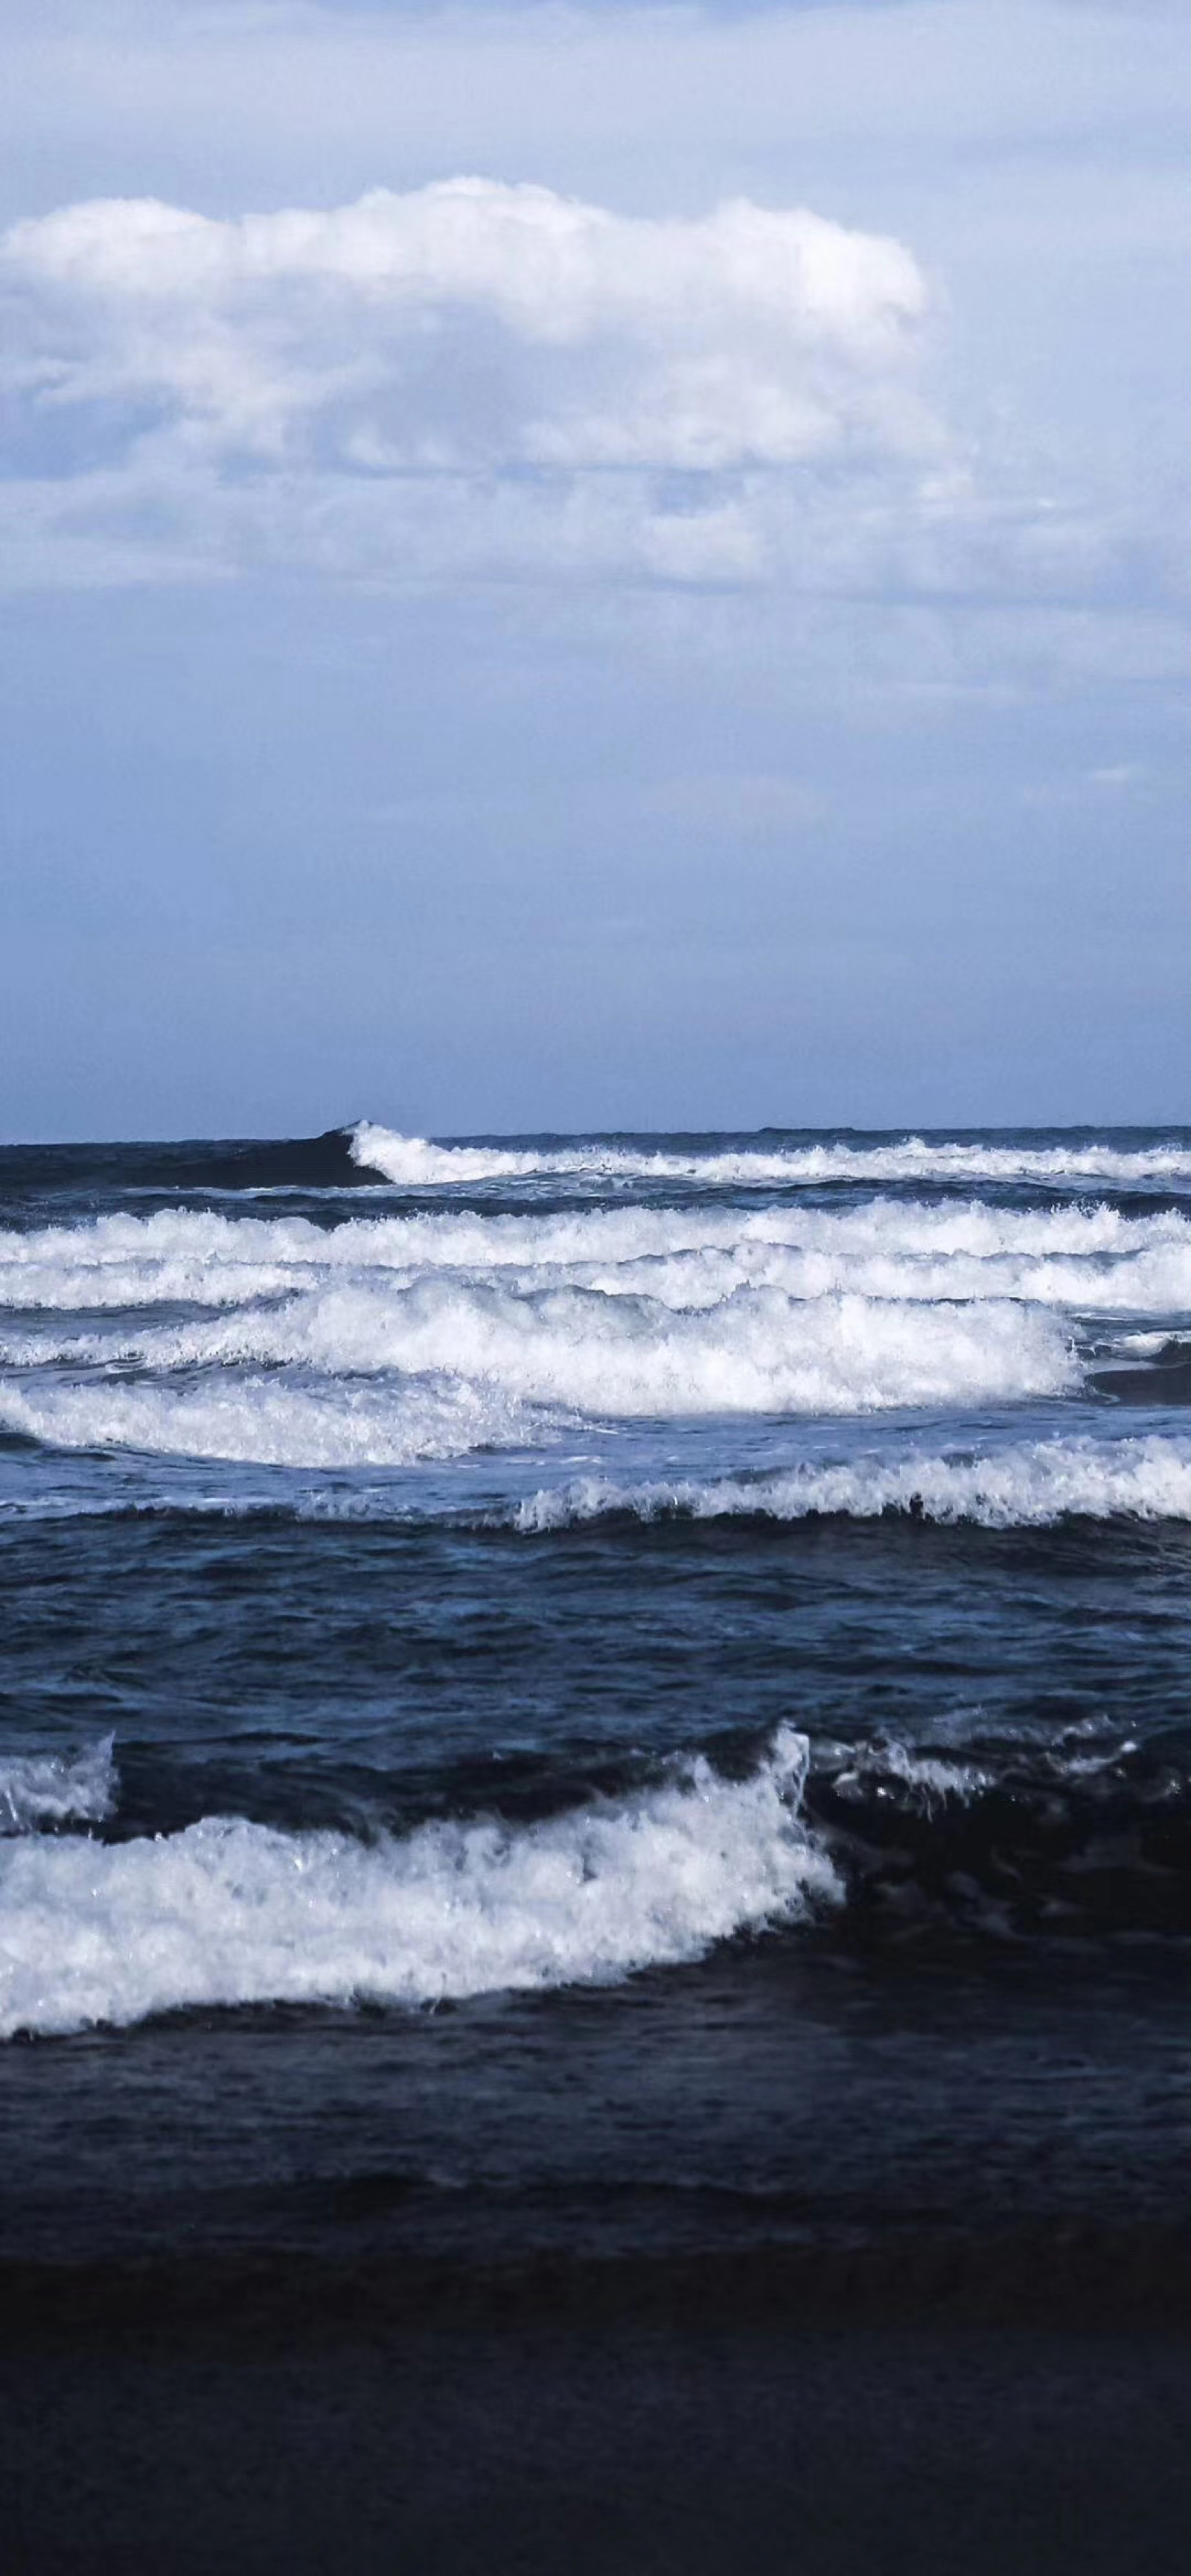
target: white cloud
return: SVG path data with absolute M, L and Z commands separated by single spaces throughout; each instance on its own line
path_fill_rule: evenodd
M 0 274 L 7 302 L 8 473 L 18 479 L 29 563 L 53 542 L 137 569 L 195 551 L 215 568 L 257 554 L 383 574 L 478 569 L 632 568 L 661 582 L 754 580 L 776 560 L 773 496 L 751 488 L 776 473 L 785 480 L 778 515 L 799 508 L 799 482 L 937 470 L 944 442 L 918 384 L 928 289 L 912 254 L 898 242 L 794 211 L 734 200 L 697 219 L 633 218 L 533 187 L 462 177 L 403 194 L 376 189 L 350 206 L 217 220 L 150 200 L 98 200 L 15 224 L 0 240 Z
M 543 583 L 591 620 L 594 587 L 659 596 L 743 592 L 797 621 L 806 602 L 847 610 L 854 666 L 876 618 L 916 617 L 926 665 L 981 661 L 998 670 L 1013 628 L 1025 667 L 1185 668 L 1191 527 L 1185 456 L 1187 337 L 1173 330 L 1191 239 L 1185 153 L 1191 19 L 1177 0 L 899 0 L 899 6 L 517 6 L 383 6 L 350 0 L 46 0 L 8 47 L 0 110 L 0 196 L 35 213 L 1 250 L 0 541 L 12 582 L 112 582 L 298 567 L 355 583 Z M 497 174 L 468 207 L 426 180 L 460 165 Z M 310 211 L 240 218 L 244 204 L 283 206 L 296 194 Z M 398 187 L 343 204 L 383 171 Z
M 893 389 L 927 293 L 913 258 L 902 246 L 809 215 L 730 202 L 696 222 L 626 218 L 540 189 L 461 177 L 400 196 L 382 188 L 334 212 L 292 210 L 223 223 L 148 200 L 84 204 L 11 228 L 2 245 L 8 275 L 32 290 L 50 346 L 43 386 L 59 401 L 112 392 L 169 397 L 226 443 L 271 448 L 289 424 L 343 395 L 365 424 L 391 407 L 381 462 L 442 465 L 484 457 L 561 464 L 661 463 L 695 469 L 749 460 L 792 462 L 858 432 L 884 441 L 904 431 Z

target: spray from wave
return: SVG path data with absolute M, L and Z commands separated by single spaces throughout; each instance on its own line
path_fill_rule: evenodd
M 350 1133 L 352 1161 L 397 1187 L 467 1186 L 497 1180 L 567 1177 L 680 1181 L 738 1187 L 842 1181 L 888 1183 L 935 1181 L 1137 1184 L 1191 1181 L 1191 1148 L 1184 1140 L 1132 1150 L 1074 1138 L 1055 1146 L 979 1143 L 915 1135 L 854 1145 L 836 1141 L 806 1145 L 773 1146 L 705 1144 L 683 1152 L 583 1139 L 554 1146 L 443 1145 L 362 1120 Z
M 0 1762 L 0 1837 L 22 1835 L 65 1823 L 101 1822 L 113 1812 L 118 1786 L 114 1762 L 113 1739 L 108 1735 L 72 1761 L 56 1756 L 10 1756 Z

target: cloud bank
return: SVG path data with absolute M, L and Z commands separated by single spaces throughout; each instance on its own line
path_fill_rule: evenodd
M 270 558 L 387 577 L 466 571 L 629 570 L 663 581 L 751 579 L 774 567 L 790 527 L 847 509 L 857 489 L 927 485 L 940 472 L 946 443 L 921 386 L 928 289 L 912 253 L 898 241 L 739 197 L 694 220 L 626 216 L 540 188 L 464 176 L 401 194 L 376 188 L 349 206 L 213 219 L 147 198 L 85 202 L 12 226 L 0 239 L 8 353 L 3 368 L 8 519 L 25 530 L 25 574 L 139 572 Z

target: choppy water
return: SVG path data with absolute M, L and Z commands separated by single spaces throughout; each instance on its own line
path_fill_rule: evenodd
M 1038 2187 L 1037 2144 L 1063 2128 L 1084 2191 L 1139 2194 L 1184 2119 L 1184 1940 L 1191 1927 L 1191 1131 L 408 1140 L 369 1124 L 308 1142 L 0 1151 L 0 2034 L 48 2043 L 4 2051 L 0 2082 L 22 2146 L 3 2176 L 9 2227 L 50 2242 L 198 2221 L 245 2232 L 359 2221 L 484 2233 L 615 2225 L 635 2242 L 724 2229 L 930 2199 L 958 2208 Z M 1164 2118 L 1130 2119 L 1139 2065 Z M 912 2184 L 875 2174 L 893 2139 Z

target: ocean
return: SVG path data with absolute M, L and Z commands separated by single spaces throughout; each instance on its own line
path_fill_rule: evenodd
M 311 2335 L 460 2333 L 488 2394 L 469 2401 L 472 2451 L 538 2331 L 585 2337 L 571 2380 L 612 2352 L 585 2440 L 641 2335 L 831 2328 L 1145 2331 L 1190 2313 L 1188 1935 L 1191 1931 L 1191 1129 L 407 1138 L 367 1121 L 308 1141 L 7 1148 L 0 1151 L 0 2263 L 9 2336 L 130 2353 L 166 2319 L 276 2347 Z M 48 2526 L 45 2413 L 27 2493 L 29 2568 L 126 2564 Z M 637 2541 L 566 2542 L 569 2565 L 703 2566 L 695 2533 L 654 2557 Z M 447 2567 L 444 2467 L 439 2507 L 410 2564 Z M 687 2446 L 728 2402 L 718 2381 Z

